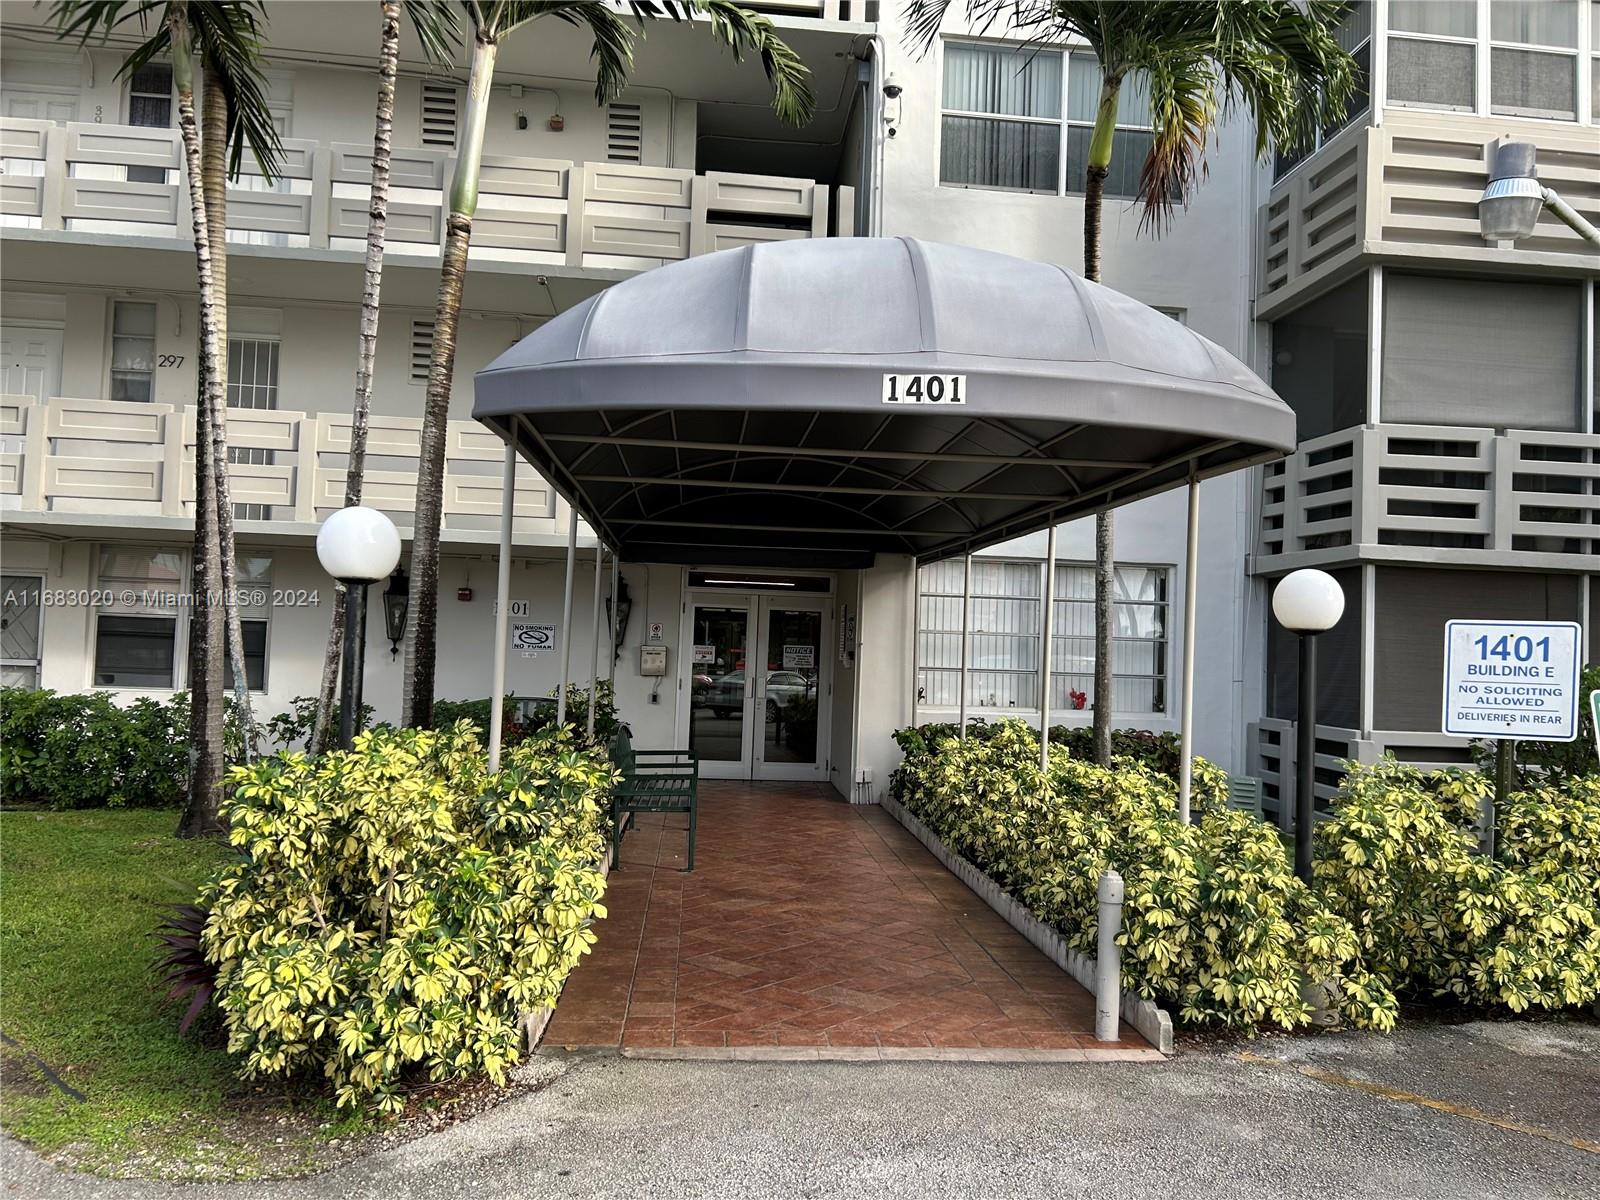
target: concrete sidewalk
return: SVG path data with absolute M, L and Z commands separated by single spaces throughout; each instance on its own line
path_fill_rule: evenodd
M 507 1200 L 514 1197 L 1065 1197 L 1353 1197 L 1539 1200 L 1600 1195 L 1600 1139 L 1600 1024 L 1575 1022 L 1414 1027 L 1389 1038 L 1350 1034 L 1261 1041 L 1149 1065 L 660 1062 L 611 1057 L 575 1057 L 551 1086 L 433 1136 L 307 1180 L 214 1186 L 171 1186 L 64 1176 L 14 1144 L 5 1144 L 3 1196 L 73 1200 L 251 1200 L 427 1197 L 442 1200 Z

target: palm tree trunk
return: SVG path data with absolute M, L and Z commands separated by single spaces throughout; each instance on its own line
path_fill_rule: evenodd
M 218 607 L 222 580 L 218 540 L 214 458 L 207 452 L 211 421 L 221 390 L 215 317 L 219 307 L 212 268 L 207 214 L 203 192 L 200 136 L 194 106 L 192 53 L 186 15 L 181 5 L 168 5 L 167 18 L 171 32 L 180 129 L 189 186 L 199 289 L 200 355 L 200 394 L 197 413 L 194 597 L 195 616 L 191 649 L 191 774 L 188 804 L 177 831 L 179 837 L 207 836 L 222 830 L 217 814 L 221 778 L 225 765 L 221 611 Z
M 450 207 L 433 334 L 416 497 L 409 598 L 410 621 L 405 644 L 406 679 L 401 723 L 423 728 L 431 724 L 436 660 L 437 597 L 446 439 L 458 323 L 462 301 L 490 92 L 498 46 L 480 37 L 474 42 L 465 125 L 451 187 Z
M 1095 663 L 1093 693 L 1093 752 L 1096 763 L 1110 765 L 1113 709 L 1114 525 L 1113 513 L 1108 510 L 1096 515 L 1095 608 Z M 1121 79 L 1108 74 L 1104 78 L 1088 155 L 1085 190 L 1084 231 L 1085 277 L 1098 283 L 1101 276 L 1101 224 L 1104 190 L 1114 144 L 1115 122 Z
M 378 89 L 364 279 L 350 447 L 344 501 L 345 507 L 361 504 L 380 308 L 380 296 L 392 152 L 391 148 L 398 56 L 400 5 L 397 0 L 383 0 Z M 317 716 L 307 752 L 316 753 L 324 747 L 330 728 L 344 632 L 343 585 L 336 586 L 320 689 Z
M 217 355 L 210 369 L 216 381 L 214 410 L 209 414 L 210 451 L 213 462 L 218 551 L 227 655 L 232 670 L 234 698 L 246 762 L 253 757 L 256 737 L 249 694 L 239 610 L 233 514 L 228 478 L 227 417 L 227 290 L 226 211 L 228 102 L 220 81 L 209 62 L 205 65 L 201 147 L 201 187 L 206 215 L 215 311 L 212 316 Z M 197 439 L 196 455 L 203 451 Z

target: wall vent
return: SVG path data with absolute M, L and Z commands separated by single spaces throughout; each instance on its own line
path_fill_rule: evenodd
M 435 321 L 430 320 L 413 319 L 411 326 L 410 351 L 410 379 L 413 384 L 426 385 L 428 381 Z
M 424 146 L 438 146 L 454 148 L 456 144 L 458 112 L 458 89 L 454 83 L 431 82 L 425 81 L 422 85 L 421 141 Z
M 607 105 L 607 159 L 613 162 L 642 163 L 642 109 L 637 103 L 613 102 Z

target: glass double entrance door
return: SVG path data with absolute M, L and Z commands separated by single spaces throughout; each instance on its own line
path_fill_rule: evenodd
M 702 774 L 712 778 L 825 780 L 830 707 L 826 630 L 832 609 L 826 597 L 738 595 L 691 596 L 687 609 L 689 627 L 681 660 L 689 676 L 684 690 L 689 694 L 688 744 L 700 757 Z

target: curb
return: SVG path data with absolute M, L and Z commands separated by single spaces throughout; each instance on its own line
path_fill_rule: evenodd
M 879 805 L 908 830 L 945 866 L 1028 941 L 1093 995 L 1095 991 L 1096 960 L 1072 948 L 1058 931 L 1038 919 L 1022 904 L 966 859 L 948 849 L 938 836 L 894 798 L 885 794 Z M 1169 1013 L 1148 999 L 1125 989 L 1121 997 L 1121 1018 L 1142 1035 L 1164 1056 L 1174 1053 L 1173 1024 Z
M 622 1058 L 661 1061 L 780 1062 L 930 1062 L 1010 1064 L 1132 1062 L 1161 1061 L 1166 1057 L 1154 1049 L 1108 1048 L 1058 1049 L 979 1049 L 900 1047 L 786 1047 L 772 1046 L 652 1048 L 622 1046 L 619 1053 Z

